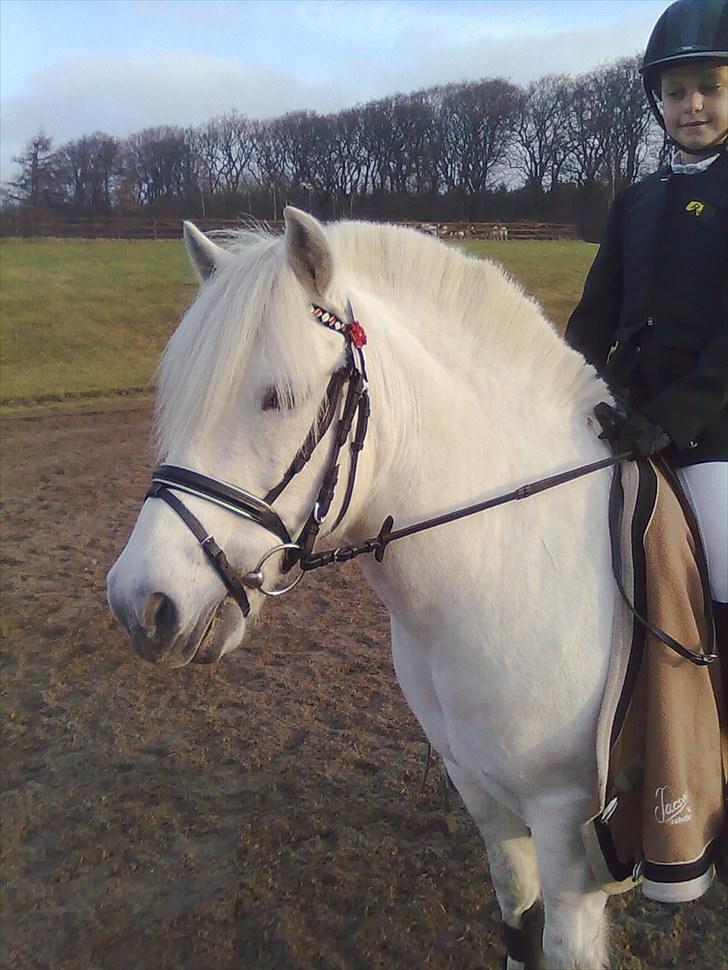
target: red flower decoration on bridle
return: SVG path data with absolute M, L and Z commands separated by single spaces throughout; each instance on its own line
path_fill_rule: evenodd
M 367 336 L 365 331 L 358 321 L 355 320 L 345 325 L 345 331 L 352 344 L 358 349 L 361 349 L 367 342 Z

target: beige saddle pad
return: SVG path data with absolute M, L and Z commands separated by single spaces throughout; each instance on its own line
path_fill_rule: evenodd
M 697 665 L 675 652 L 640 624 L 617 591 L 611 663 L 597 733 L 598 792 L 592 817 L 581 830 L 596 879 L 606 892 L 624 892 L 641 881 L 645 896 L 663 902 L 684 902 L 702 896 L 714 879 L 713 842 L 725 824 L 728 751 L 725 687 L 727 656 L 707 665 Z M 689 650 L 702 655 L 711 651 L 713 638 L 705 558 L 688 504 L 669 470 L 650 462 L 623 464 L 615 488 L 623 495 L 623 514 L 612 530 L 619 533 L 618 553 L 624 591 L 638 612 Z

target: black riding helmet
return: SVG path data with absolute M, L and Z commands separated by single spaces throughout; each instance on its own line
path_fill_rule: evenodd
M 667 68 L 698 61 L 717 64 L 728 64 L 728 0 L 676 0 L 659 18 L 649 38 L 641 69 L 646 94 L 654 115 L 661 127 L 665 128 L 664 119 L 658 104 L 661 74 Z M 700 150 L 688 149 L 691 154 L 714 154 L 717 148 L 712 147 Z M 679 148 L 688 151 L 685 147 L 675 142 Z

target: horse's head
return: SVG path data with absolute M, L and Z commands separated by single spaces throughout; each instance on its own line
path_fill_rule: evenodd
M 172 666 L 215 660 L 242 643 L 247 622 L 259 611 L 263 597 L 251 572 L 268 588 L 287 581 L 285 555 L 278 551 L 259 566 L 265 556 L 289 537 L 297 539 L 315 529 L 326 498 L 321 487 L 337 459 L 337 433 L 346 410 L 360 400 L 351 389 L 364 390 L 356 335 L 342 308 L 342 295 L 336 291 L 332 253 L 324 228 L 313 218 L 289 207 L 283 240 L 252 232 L 224 249 L 186 223 L 185 243 L 201 287 L 167 347 L 160 364 L 155 429 L 160 464 L 129 541 L 108 576 L 108 597 L 113 614 L 128 632 L 138 653 L 147 660 Z M 343 485 L 332 503 L 331 519 L 339 518 Z

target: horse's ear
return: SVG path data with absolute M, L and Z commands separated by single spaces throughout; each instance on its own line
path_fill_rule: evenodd
M 188 256 L 200 283 L 209 278 L 214 271 L 230 260 L 230 254 L 225 250 L 213 242 L 206 236 L 190 221 L 184 221 L 183 226 L 183 237 Z
M 333 259 L 324 228 L 313 216 L 291 206 L 287 206 L 284 210 L 286 250 L 289 262 L 295 274 L 305 287 L 320 297 L 324 296 L 333 275 Z

